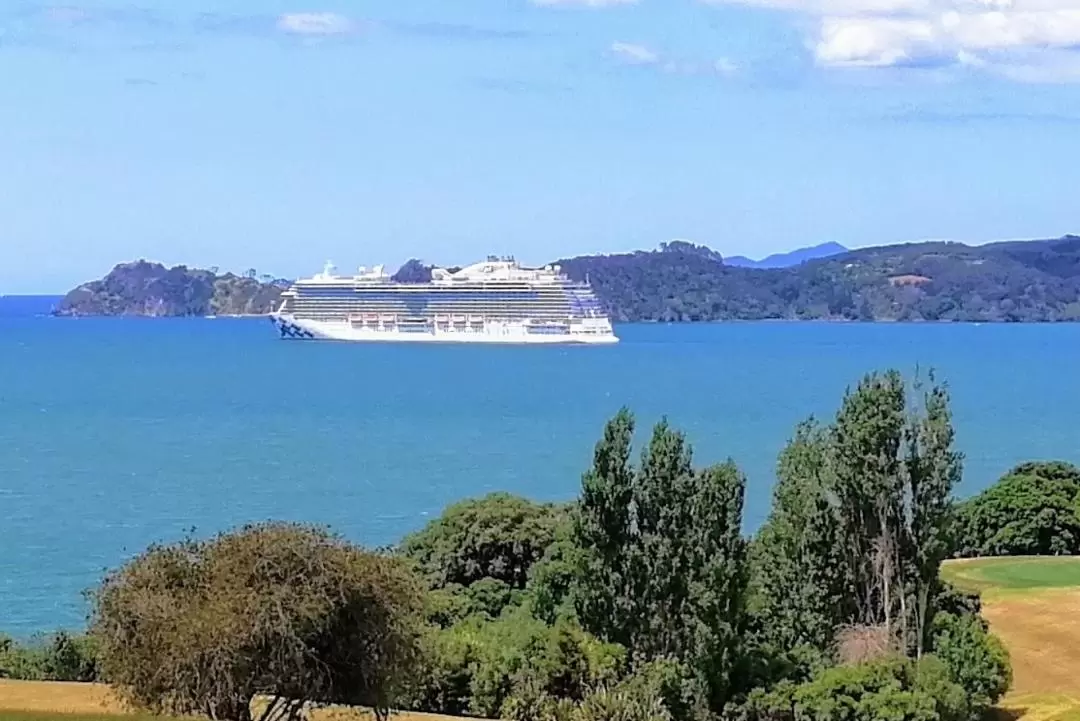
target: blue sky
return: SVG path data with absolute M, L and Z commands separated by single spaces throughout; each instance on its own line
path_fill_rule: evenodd
M 830 240 L 853 246 L 932 238 L 968 240 L 1055 236 L 1080 229 L 1080 0 L 155 0 L 141 5 L 95 0 L 68 5 L 3 0 L 0 11 L 0 293 L 61 291 L 136 257 L 290 276 L 316 271 L 329 258 L 343 268 L 418 257 L 450 265 L 498 252 L 536 263 L 572 254 L 648 248 L 675 237 L 707 244 L 725 253 L 755 256 Z

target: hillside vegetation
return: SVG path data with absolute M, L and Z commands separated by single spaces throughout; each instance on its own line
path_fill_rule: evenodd
M 118 265 L 102 279 L 84 284 L 68 293 L 53 312 L 65 316 L 190 316 L 267 314 L 274 308 L 287 283 L 266 277 L 256 278 L 254 270 L 243 276 L 228 273 L 220 275 L 213 270 L 192 269 L 182 265 L 170 268 L 160 264 L 141 260 Z
M 659 250 L 618 255 L 576 257 L 558 262 L 572 279 L 589 281 L 616 321 L 690 321 L 800 319 L 883 321 L 1080 321 L 1080 236 L 1068 236 L 1055 240 L 999 243 L 976 247 L 955 243 L 925 243 L 866 248 L 788 268 L 762 270 L 728 266 L 713 250 L 681 242 L 662 245 Z
M 740 267 L 711 249 L 680 241 L 662 244 L 659 250 L 616 255 L 583 256 L 557 261 L 572 279 L 590 282 L 616 322 L 681 322 L 738 320 L 974 321 L 983 322 L 1080 321 L 1080 236 L 1066 236 L 1056 240 L 999 243 L 976 247 L 955 243 L 922 243 L 860 249 L 772 269 Z M 54 312 L 59 315 L 117 315 L 170 316 L 264 314 L 272 311 L 288 282 L 248 273 L 244 276 L 140 261 L 118 265 L 103 279 L 84 284 L 67 295 Z M 432 268 L 415 259 L 406 262 L 393 278 L 400 283 L 429 282 Z M 810 248 L 787 255 L 813 254 L 821 249 Z

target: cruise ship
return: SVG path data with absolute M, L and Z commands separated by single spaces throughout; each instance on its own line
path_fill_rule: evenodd
M 394 281 L 380 265 L 370 269 L 361 267 L 355 276 L 337 275 L 330 263 L 316 276 L 299 280 L 282 294 L 282 304 L 270 317 L 283 339 L 355 341 L 506 343 L 537 344 L 609 344 L 618 342 L 609 318 L 587 283 L 571 282 L 556 265 L 530 269 L 519 265 L 514 259 L 492 257 L 459 270 L 433 269 L 430 283 L 403 283 Z

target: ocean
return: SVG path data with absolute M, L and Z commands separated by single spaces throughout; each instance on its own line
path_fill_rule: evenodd
M 896 367 L 908 373 L 934 368 L 952 389 L 959 445 L 967 455 L 963 493 L 978 491 L 1020 460 L 1057 458 L 1080 463 L 1080 325 L 938 325 L 791 323 L 621 326 L 619 346 L 591 348 L 325 344 L 278 341 L 269 323 L 259 319 L 56 319 L 38 316 L 52 304 L 0 300 L 0 632 L 18 636 L 84 625 L 86 606 L 82 595 L 103 573 L 153 542 L 175 540 L 191 530 L 203 536 L 250 521 L 284 519 L 324 524 L 364 545 L 389 545 L 434 517 L 450 502 L 501 489 L 547 501 L 574 498 L 605 420 L 625 404 L 637 414 L 641 436 L 663 415 L 689 436 L 700 464 L 733 457 L 749 476 L 745 526 L 754 530 L 768 512 L 775 460 L 796 423 L 813 413 L 827 419 L 835 410 L 845 389 L 867 371 Z

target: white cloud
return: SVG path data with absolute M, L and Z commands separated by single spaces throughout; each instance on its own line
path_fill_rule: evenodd
M 738 66 L 728 59 L 724 58 L 711 62 L 702 62 L 669 57 L 657 51 L 643 45 L 623 42 L 614 42 L 609 49 L 611 54 L 621 61 L 629 64 L 655 66 L 667 73 L 689 75 L 713 74 L 729 77 L 735 75 L 738 70 Z
M 341 35 L 350 33 L 355 30 L 355 25 L 349 18 L 335 13 L 324 12 L 320 13 L 287 13 L 279 16 L 276 24 L 278 29 L 287 33 L 300 35 L 319 36 Z
M 544 7 L 579 7 L 600 8 L 636 4 L 640 0 L 531 0 L 533 5 Z
M 655 64 L 660 61 L 660 57 L 658 53 L 644 46 L 635 44 L 620 42 L 615 42 L 610 47 L 610 51 L 617 57 L 625 62 L 633 64 Z
M 817 62 L 824 66 L 853 67 L 883 67 L 905 65 L 950 64 L 992 72 L 1021 81 L 1052 75 L 1065 79 L 1073 78 L 1080 59 L 1080 0 L 702 0 L 715 4 L 725 3 L 766 7 L 809 15 L 818 29 L 811 43 Z M 1063 66 L 1067 72 L 1054 73 L 1054 66 Z

